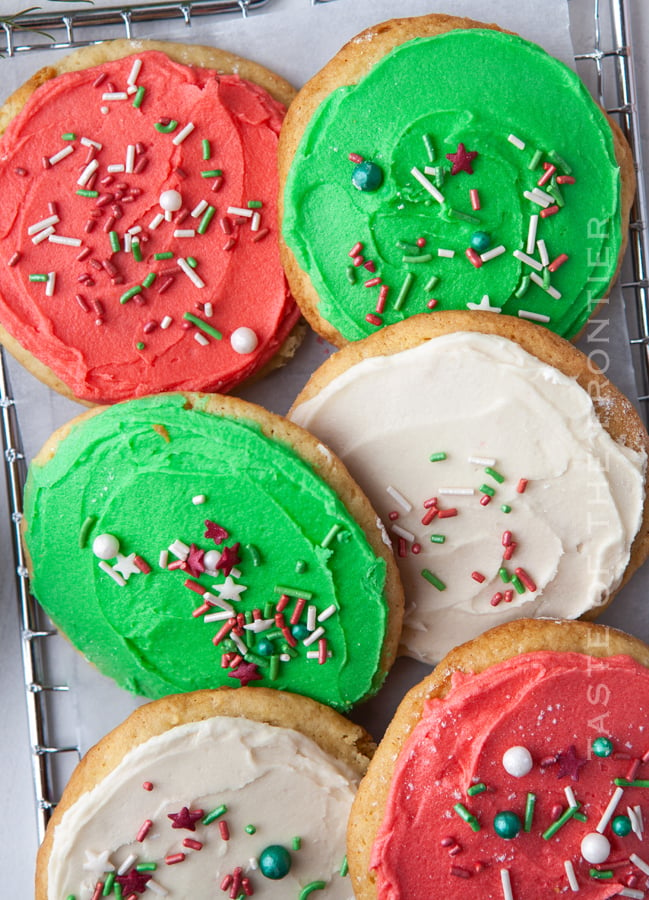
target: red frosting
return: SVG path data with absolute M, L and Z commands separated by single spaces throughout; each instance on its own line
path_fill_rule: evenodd
M 164 390 L 228 390 L 266 363 L 285 339 L 299 316 L 280 267 L 276 223 L 276 149 L 284 108 L 262 89 L 233 75 L 179 65 L 161 53 L 150 51 L 58 77 L 42 85 L 10 124 L 0 144 L 0 181 L 4 213 L 0 226 L 0 322 L 23 347 L 48 366 L 83 400 L 106 403 Z M 154 229 L 150 225 L 161 211 L 160 194 L 171 189 L 181 193 L 182 208 Z M 253 352 L 236 353 L 229 340 L 234 330 L 242 326 L 254 330 L 258 343 Z M 55 214 L 54 233 L 34 243 L 43 233 L 27 230 Z M 138 228 L 139 254 L 124 250 L 127 231 Z M 197 263 L 191 270 L 205 286 L 200 288 L 177 264 L 178 257 Z M 221 338 L 184 318 L 189 312 L 217 330 Z M 61 236 L 82 241 L 78 247 L 52 242 Z M 197 231 L 209 207 L 214 212 L 202 235 Z M 154 126 L 176 120 L 176 128 L 165 133 Z M 142 65 L 128 92 L 135 59 Z M 230 206 L 249 210 L 250 217 L 228 212 Z M 177 229 L 196 231 L 193 237 L 173 236 Z M 99 164 L 84 185 L 77 183 L 95 164 Z M 109 173 L 111 165 L 126 165 L 127 172 Z M 127 300 L 123 295 L 140 285 L 141 291 Z M 30 280 L 30 275 L 49 276 L 51 282 Z M 169 259 L 155 260 L 155 253 L 172 252 Z M 56 155 L 67 148 L 74 149 L 57 162 Z M 192 216 L 203 200 L 208 207 Z M 99 196 L 79 195 L 88 188 Z M 122 100 L 106 96 L 127 93 Z M 203 174 L 220 170 L 221 176 Z
M 372 859 L 380 900 L 433 900 L 437 898 L 543 900 L 559 895 L 598 900 L 619 895 L 643 897 L 649 870 L 649 836 L 641 841 L 645 821 L 649 831 L 649 786 L 622 786 L 622 795 L 607 822 L 601 820 L 618 786 L 613 779 L 649 780 L 649 685 L 649 671 L 626 656 L 599 659 L 574 653 L 540 652 L 516 657 L 476 675 L 454 674 L 452 689 L 445 699 L 431 701 L 397 759 L 385 816 L 373 848 Z M 528 749 L 534 764 L 527 775 L 509 775 L 503 765 L 503 753 L 514 746 Z M 582 839 L 599 829 L 611 849 L 600 865 L 582 857 Z M 494 816 L 503 811 L 516 813 L 523 827 L 516 837 L 500 837 L 494 827 Z M 552 835 L 546 831 L 570 807 L 565 788 L 571 788 L 579 809 Z M 529 794 L 536 798 L 529 832 L 524 829 Z M 595 755 L 601 749 L 602 737 L 610 739 L 610 756 Z M 628 807 L 635 811 L 636 820 L 616 821 L 619 816 L 628 817 Z M 617 834 L 613 830 L 631 826 L 639 833 Z M 575 880 L 571 886 L 565 863 L 571 865 Z M 503 879 L 512 887 L 508 895 Z

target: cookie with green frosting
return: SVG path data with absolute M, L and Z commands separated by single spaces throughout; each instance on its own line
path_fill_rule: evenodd
M 29 557 L 32 591 L 61 631 L 96 667 L 130 691 L 152 697 L 204 688 L 248 685 L 273 687 L 307 695 L 343 710 L 378 690 L 394 658 L 401 626 L 402 593 L 394 561 L 376 515 L 341 463 L 310 435 L 285 420 L 251 404 L 219 396 L 172 394 L 134 400 L 85 414 L 56 432 L 30 466 L 25 493 L 24 543 Z
M 631 153 L 619 129 L 598 106 L 573 71 L 538 46 L 510 33 L 467 19 L 432 15 L 388 21 L 355 37 L 301 90 L 284 124 L 279 148 L 283 261 L 295 296 L 314 329 L 339 347 L 413 315 L 444 310 L 484 310 L 535 321 L 572 340 L 607 295 L 619 267 L 635 185 Z

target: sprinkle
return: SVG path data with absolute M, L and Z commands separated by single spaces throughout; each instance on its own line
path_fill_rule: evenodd
M 438 515 L 440 519 L 446 518 L 453 517 L 457 516 L 457 508 L 449 508 L 442 510 L 438 510 Z
M 475 489 L 468 487 L 441 487 L 437 490 L 440 495 L 463 496 L 473 496 L 475 493 Z
M 480 257 L 483 262 L 487 262 L 505 253 L 506 249 L 504 245 L 500 245 L 480 255 Z
M 574 817 L 579 808 L 578 804 L 577 806 L 569 806 L 550 826 L 542 835 L 544 840 L 549 840 L 567 822 Z
M 205 284 L 198 274 L 191 268 L 185 259 L 181 257 L 176 260 L 179 267 L 183 271 L 196 287 L 201 288 L 205 287 Z M 218 339 L 221 339 L 220 334 Z
M 140 828 L 136 836 L 136 841 L 140 842 L 144 841 L 144 840 L 147 835 L 153 824 L 152 820 L 146 819 Z
M 115 581 L 118 585 L 122 587 L 126 585 L 126 581 L 122 578 L 120 574 L 111 567 L 109 563 L 103 560 L 99 560 L 98 566 Z
M 414 280 L 414 276 L 412 273 L 408 272 L 400 289 L 394 304 L 394 309 L 399 310 L 404 305 L 406 298 Z
M 349 252 L 349 257 L 352 258 L 358 257 L 358 256 L 363 249 L 363 243 L 357 242 L 352 248 Z
M 558 184 L 576 184 L 576 179 L 569 175 L 557 176 L 556 180 Z
M 546 284 L 544 280 L 534 272 L 530 273 L 530 277 L 537 285 L 541 287 L 551 296 L 555 299 L 561 299 L 561 293 L 549 284 Z
M 45 295 L 49 297 L 54 295 L 56 279 L 56 272 L 50 272 L 47 277 L 47 281 L 45 291 Z
M 324 635 L 325 631 L 324 627 L 320 626 L 315 629 L 308 637 L 303 640 L 303 644 L 305 647 L 310 645 L 314 643 L 318 640 Z
M 61 245 L 78 247 L 81 246 L 82 242 L 80 239 L 58 235 L 53 233 L 53 234 L 48 235 L 48 240 L 49 242 Z
M 194 237 L 196 233 L 194 229 L 174 229 L 173 236 L 177 238 L 190 238 Z
M 542 271 L 543 267 L 541 263 L 519 250 L 513 251 L 513 256 L 537 271 Z
M 597 832 L 603 833 L 609 823 L 624 792 L 622 787 L 618 786 L 612 796 L 596 828 Z
M 554 215 L 560 211 L 559 205 L 553 205 L 549 206 L 541 211 L 540 215 L 544 218 Z
M 630 780 L 623 778 L 614 778 L 613 781 L 615 785 L 625 787 L 634 787 L 649 788 L 649 780 L 643 779 Z
M 633 898 L 636 898 L 636 900 L 641 900 L 645 897 L 645 893 L 643 891 L 630 888 L 623 888 L 618 892 L 618 896 Z
M 528 319 L 534 321 L 546 323 L 550 321 L 550 316 L 526 310 L 519 310 L 518 314 L 520 318 Z
M 553 273 L 559 269 L 564 263 L 568 261 L 569 257 L 565 254 L 561 254 L 552 261 L 548 267 L 549 271 Z
M 159 226 L 164 220 L 164 215 L 161 213 L 157 213 L 151 221 L 148 226 L 149 230 L 156 230 Z
M 455 251 L 447 248 L 438 248 L 438 256 L 445 258 L 453 258 L 455 255 Z
M 461 803 L 456 803 L 453 807 L 454 810 L 463 821 L 470 825 L 471 829 L 475 832 L 479 831 L 481 827 L 476 817 Z
M 29 281 L 37 283 L 41 282 L 43 283 L 47 282 L 48 275 L 44 273 L 34 273 L 29 275 Z
M 467 257 L 471 263 L 476 269 L 482 267 L 483 263 L 482 257 L 472 248 L 468 248 L 465 252 Z
M 501 878 L 501 882 L 503 891 L 504 900 L 514 900 L 512 890 L 509 869 L 500 869 Z
M 298 896 L 298 900 L 305 900 L 309 895 L 315 891 L 322 890 L 326 887 L 326 882 L 321 880 L 317 880 L 309 883 L 301 890 Z
M 392 527 L 393 532 L 399 536 L 412 543 L 415 539 L 415 535 L 411 532 L 405 529 L 400 526 L 395 524 Z
M 286 594 L 290 597 L 298 599 L 299 598 L 303 599 L 306 601 L 313 599 L 313 592 L 307 591 L 301 588 L 294 588 L 283 585 L 277 585 L 273 588 L 275 593 Z
M 60 220 L 58 215 L 50 215 L 50 216 L 33 224 L 27 228 L 27 234 L 31 236 L 49 227 L 57 224 Z
M 136 285 L 122 294 L 120 298 L 120 303 L 124 304 L 126 303 L 138 294 L 142 292 L 143 289 L 141 285 Z
M 527 794 L 523 830 L 528 833 L 531 831 L 532 824 L 536 800 L 536 794 L 529 792 Z
M 441 193 L 435 186 L 420 170 L 413 166 L 411 173 L 426 191 L 440 204 L 444 202 L 444 197 Z
M 526 591 L 526 587 L 518 575 L 513 575 L 511 578 L 511 583 L 515 589 L 517 593 L 522 594 Z
M 467 793 L 470 797 L 484 792 L 487 790 L 487 786 L 484 783 L 480 782 L 475 784 L 468 788 Z
M 490 485 L 483 484 L 480 488 L 480 492 L 487 495 L 491 498 L 495 495 L 495 491 Z
M 435 452 L 429 456 L 429 460 L 432 462 L 442 461 L 447 459 L 447 456 L 446 452 L 441 451 L 439 452 Z
M 410 512 L 412 508 L 412 504 L 395 488 L 389 485 L 388 485 L 386 489 L 387 493 L 407 512 Z
M 497 592 L 491 597 L 490 603 L 493 607 L 498 606 L 502 602 L 503 598 L 503 594 L 501 592 Z
M 481 209 L 480 199 L 478 190 L 474 188 L 475 189 L 470 189 L 471 204 L 474 211 L 477 211 Z
M 39 232 L 31 239 L 33 244 L 36 245 L 48 239 L 50 235 L 54 234 L 54 226 L 50 226 Z
M 484 575 L 477 571 L 475 571 L 471 573 L 471 575 L 472 579 L 479 583 L 483 583 L 486 579 Z
M 629 857 L 630 861 L 640 869 L 644 874 L 649 875 L 649 864 L 646 862 L 636 854 L 631 854 Z
M 432 534 L 430 537 L 430 541 L 434 543 L 444 543 L 446 539 L 445 535 L 437 534 Z
M 190 122 L 185 126 L 184 126 L 178 134 L 172 139 L 172 143 L 177 146 L 181 144 L 193 131 L 195 129 L 195 125 Z
M 68 145 L 49 158 L 48 161 L 51 166 L 56 164 L 74 152 L 74 148 L 72 145 Z
M 543 207 L 544 209 L 550 206 L 553 199 L 547 200 L 542 197 L 534 192 L 524 191 L 523 194 L 524 197 L 537 205 Z
M 508 141 L 521 150 L 525 149 L 526 145 L 525 142 L 520 139 L 513 134 L 508 135 Z
M 527 590 L 533 592 L 537 590 L 537 587 L 534 581 L 524 569 L 519 567 L 515 569 L 515 573 Z M 514 583 L 514 579 L 512 579 L 512 583 Z M 519 593 L 523 593 L 520 590 Z
M 429 570 L 425 568 L 426 569 L 421 570 L 421 574 L 428 582 L 434 586 L 437 590 L 442 591 L 446 589 L 446 584 L 433 573 Z
M 537 241 L 537 245 L 542 266 L 547 267 L 550 262 L 548 253 L 546 245 L 544 240 L 540 239 Z

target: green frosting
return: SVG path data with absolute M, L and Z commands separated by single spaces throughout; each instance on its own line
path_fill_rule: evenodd
M 47 464 L 30 466 L 25 495 L 25 539 L 33 570 L 32 590 L 58 627 L 91 662 L 126 689 L 152 697 L 202 688 L 237 687 L 242 682 L 295 691 L 344 710 L 379 688 L 386 673 L 379 668 L 387 618 L 385 561 L 373 552 L 364 533 L 338 497 L 291 446 L 265 436 L 255 418 L 236 419 L 187 407 L 183 395 L 169 395 L 119 404 L 73 426 Z M 213 639 L 226 623 L 191 615 L 204 601 L 200 594 L 184 585 L 188 578 L 218 599 L 227 578 L 227 567 L 200 573 L 208 550 L 219 560 L 225 547 L 235 566 L 224 590 L 231 607 L 250 624 L 254 615 L 273 620 L 284 586 L 291 590 L 283 618 L 295 647 L 277 624 L 259 633 L 239 627 L 238 647 L 230 634 L 215 646 Z M 124 576 L 121 585 L 101 567 L 92 546 L 98 535 L 114 535 L 123 559 L 112 557 L 103 563 Z M 316 623 L 331 655 L 323 663 L 306 655 L 319 650 L 319 638 L 309 644 L 308 605 L 330 613 Z M 173 567 L 180 560 L 170 551 L 168 568 L 161 567 L 159 556 L 178 540 L 192 549 L 188 570 Z M 290 621 L 300 596 L 307 600 L 293 636 Z M 250 651 L 239 664 L 242 640 Z M 207 615 L 221 612 L 217 605 Z
M 470 29 L 405 42 L 386 55 L 357 85 L 339 87 L 317 108 L 300 142 L 285 186 L 283 235 L 319 295 L 318 313 L 348 340 L 358 340 L 382 326 L 428 310 L 489 308 L 535 320 L 568 338 L 580 331 L 615 274 L 621 242 L 620 179 L 609 122 L 574 73 L 537 46 L 518 37 L 486 29 Z M 382 168 L 383 181 L 371 190 L 352 181 L 360 158 Z M 514 251 L 526 253 L 532 215 L 538 215 L 536 238 L 546 243 L 542 250 L 534 240 L 530 253 L 537 266 L 514 256 Z M 541 206 L 523 195 L 537 189 L 548 195 Z M 485 251 L 483 238 L 475 251 L 474 233 L 485 232 L 491 240 Z M 485 261 L 480 256 L 502 247 L 504 251 Z M 433 192 L 413 172 L 413 167 L 433 186 Z M 467 154 L 457 156 L 461 143 Z M 473 263 L 465 252 L 471 247 Z

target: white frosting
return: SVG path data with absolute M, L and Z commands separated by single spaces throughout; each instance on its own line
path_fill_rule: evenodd
M 346 765 L 323 752 L 315 742 L 297 732 L 239 718 L 219 717 L 176 727 L 132 749 L 112 772 L 68 809 L 55 831 L 48 872 L 48 900 L 62 900 L 72 894 L 79 900 L 90 898 L 101 872 L 86 869 L 98 857 L 95 868 L 102 870 L 104 858 L 116 869 L 133 853 L 138 863 L 156 861 L 155 884 L 144 891 L 144 898 L 167 897 L 172 900 L 212 900 L 229 897 L 229 891 L 221 892 L 222 879 L 241 865 L 258 898 L 298 898 L 301 890 L 313 881 L 325 881 L 327 886 L 316 894 L 328 900 L 349 900 L 353 895 L 348 878 L 339 875 L 345 852 L 345 828 L 358 779 Z M 195 832 L 174 828 L 167 814 L 179 812 L 184 806 L 208 813 L 224 803 L 228 811 L 220 818 L 228 823 L 230 840 L 222 839 L 217 820 L 208 826 L 198 822 Z M 289 850 L 292 860 L 290 872 L 283 879 L 272 881 L 255 869 L 255 860 L 267 845 L 281 844 Z M 144 841 L 136 842 L 136 835 L 147 818 L 154 822 Z M 185 852 L 185 860 L 174 865 L 165 865 L 165 856 Z M 204 843 L 201 851 L 182 846 L 186 837 Z M 300 849 L 293 850 L 293 838 L 301 838 Z M 152 782 L 153 791 L 142 789 L 143 782 Z M 257 829 L 251 836 L 244 829 L 251 824 Z
M 558 616 L 574 618 L 602 604 L 622 578 L 643 512 L 645 456 L 613 441 L 597 419 L 589 395 L 572 379 L 527 353 L 517 344 L 499 336 L 455 332 L 393 355 L 364 359 L 333 380 L 312 399 L 296 406 L 290 417 L 330 446 L 343 460 L 398 542 L 395 526 L 406 534 L 407 557 L 397 558 L 406 594 L 404 652 L 433 664 L 453 646 L 500 622 L 523 616 Z M 537 586 L 536 592 L 514 593 L 514 600 L 491 606 L 491 598 L 513 586 L 503 583 L 498 569 L 503 565 L 512 573 L 521 566 Z M 459 515 L 422 524 L 424 499 L 438 497 L 439 507 L 456 507 Z M 509 561 L 502 563 L 502 534 L 510 530 L 517 545 Z M 469 457 L 495 460 L 493 468 L 506 479 L 502 484 L 486 473 L 484 463 L 469 463 Z M 425 568 L 447 585 L 440 592 L 421 575 Z M 480 504 L 483 483 L 496 491 L 487 507 Z M 442 488 L 473 488 L 474 494 L 442 494 Z M 409 512 L 387 489 L 394 489 L 413 506 Z M 445 451 L 448 459 L 431 463 L 430 455 Z M 529 480 L 525 493 L 516 492 L 520 478 Z M 415 556 L 408 533 L 422 546 Z M 431 543 L 432 534 L 445 535 L 445 543 Z M 471 578 L 474 571 L 486 576 L 482 584 Z M 509 515 L 500 510 L 503 504 L 512 506 Z M 388 514 L 397 511 L 400 517 L 392 522 Z

